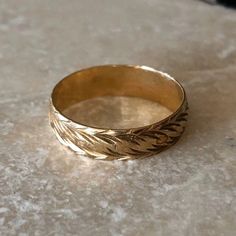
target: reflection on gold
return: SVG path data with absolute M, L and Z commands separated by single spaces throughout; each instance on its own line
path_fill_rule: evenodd
M 71 106 L 62 112 L 63 114 L 75 121 L 89 126 L 115 129 L 120 128 L 124 128 L 139 127 L 151 124 L 159 121 L 167 117 L 172 113 L 169 109 L 158 103 L 153 101 L 137 97 L 119 96 L 102 96 L 82 101 L 76 104 Z

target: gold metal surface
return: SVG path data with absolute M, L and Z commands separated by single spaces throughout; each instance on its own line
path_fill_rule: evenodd
M 169 147 L 177 142 L 184 130 L 187 119 L 187 111 L 188 107 L 185 93 L 183 88 L 178 82 L 168 75 L 145 66 L 108 65 L 94 67 L 76 72 L 66 77 L 56 85 L 52 93 L 50 104 L 50 123 L 59 141 L 76 152 L 85 154 L 95 159 L 114 160 L 116 159 L 121 160 L 141 158 L 153 155 Z M 75 104 L 83 103 L 90 99 L 98 99 L 104 97 L 114 98 L 114 100 L 121 96 L 146 99 L 162 105 L 172 112 L 166 118 L 152 123 L 144 122 L 145 126 L 120 127 L 116 127 L 115 123 L 111 125 L 95 126 L 85 120 L 78 120 L 69 113 L 68 109 L 77 105 Z M 136 110 L 140 107 L 137 105 Z
M 69 117 L 76 122 L 86 124 L 86 126 L 90 126 L 103 128 L 114 129 L 128 129 L 131 127 L 140 127 L 155 123 L 163 119 L 172 114 L 172 111 L 158 103 L 145 99 L 138 97 L 116 96 L 103 96 L 90 99 L 83 101 L 71 106 L 62 112 L 67 117 Z

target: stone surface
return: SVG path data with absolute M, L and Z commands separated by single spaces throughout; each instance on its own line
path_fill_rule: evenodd
M 236 11 L 219 6 L 213 6 L 197 0 L 145 0 L 116 1 L 104 0 L 100 1 L 54 0 L 0 0 L 0 7 L 0 183 L 0 235 L 81 235 L 85 236 L 96 235 L 154 236 L 158 235 L 167 236 L 234 236 L 236 231 L 236 81 L 235 77 L 236 71 Z M 84 67 L 106 63 L 143 64 L 168 72 L 183 83 L 187 91 L 191 110 L 188 127 L 184 136 L 175 146 L 153 158 L 138 161 L 118 162 L 103 162 L 77 156 L 59 144 L 48 125 L 48 98 L 53 87 L 64 75 Z

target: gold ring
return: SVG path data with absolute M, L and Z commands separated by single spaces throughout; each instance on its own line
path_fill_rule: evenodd
M 57 84 L 53 90 L 51 95 L 49 116 L 51 125 L 57 137 L 61 143 L 78 153 L 84 154 L 95 159 L 114 160 L 121 160 L 134 159 L 146 157 L 159 153 L 177 142 L 184 131 L 187 119 L 187 114 L 188 106 L 185 92 L 180 83 L 167 74 L 149 67 L 143 66 L 115 65 L 103 65 L 81 70 L 66 77 Z M 67 108 L 82 101 L 101 96 L 118 96 L 139 97 L 159 103 L 168 108 L 172 113 L 167 117 L 157 122 L 140 127 L 127 128 L 127 129 L 120 128 L 114 129 L 99 127 L 95 127 L 74 121 L 72 118 L 67 116 L 64 112 Z

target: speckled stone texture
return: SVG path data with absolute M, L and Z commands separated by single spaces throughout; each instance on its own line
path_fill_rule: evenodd
M 105 0 L 98 1 L 90 0 L 0 0 L 0 185 L 0 235 L 37 235 L 128 236 L 234 236 L 236 232 L 236 68 L 236 11 L 219 6 L 213 6 L 197 0 L 121 0 L 117 1 Z M 187 91 L 191 111 L 187 130 L 183 137 L 175 146 L 153 158 L 143 160 L 123 162 L 103 162 L 77 156 L 59 144 L 51 130 L 48 123 L 48 99 L 54 84 L 67 74 L 83 67 L 106 63 L 143 64 L 168 72 L 183 83 Z

